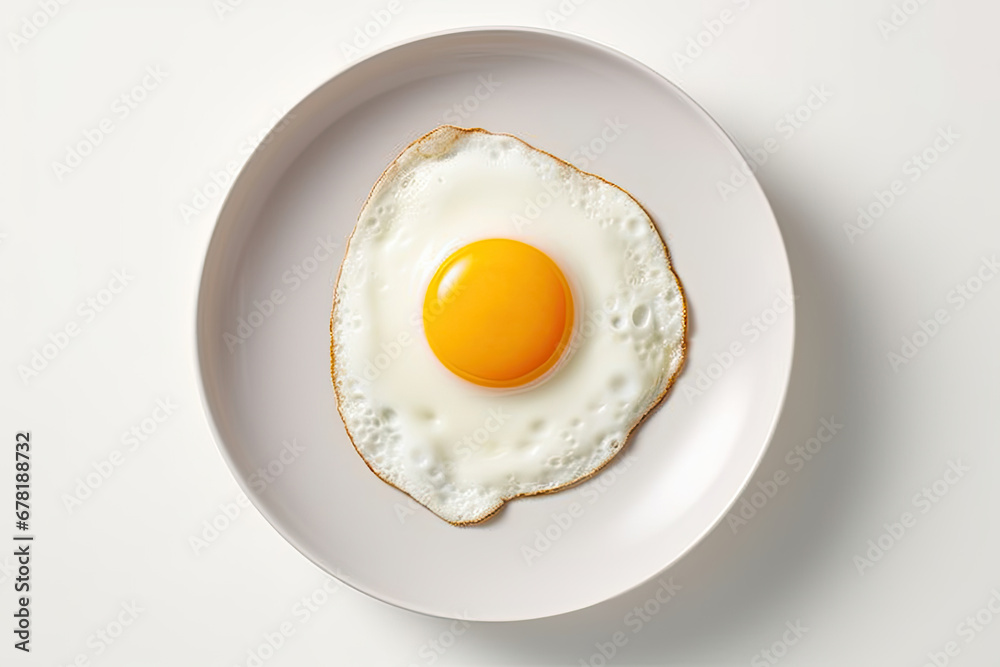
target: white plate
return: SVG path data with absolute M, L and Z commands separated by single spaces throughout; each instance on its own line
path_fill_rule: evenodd
M 285 538 L 321 568 L 376 598 L 430 615 L 477 620 L 522 620 L 568 612 L 606 600 L 658 575 L 708 533 L 738 496 L 763 455 L 780 410 L 789 375 L 793 343 L 794 312 L 774 299 L 791 292 L 790 273 L 780 234 L 766 199 L 753 178 L 724 202 L 716 185 L 745 163 L 729 138 L 698 105 L 656 73 L 615 51 L 578 38 L 532 30 L 484 29 L 441 34 L 400 45 L 368 58 L 335 77 L 304 99 L 250 158 L 224 204 L 205 260 L 197 313 L 197 342 L 205 402 L 225 459 L 256 506 Z M 456 529 L 374 476 L 352 447 L 336 409 L 329 368 L 329 320 L 333 285 L 348 236 L 369 190 L 383 169 L 409 142 L 456 115 L 463 125 L 510 133 L 626 188 L 651 212 L 667 241 L 690 306 L 689 358 L 684 373 L 662 407 L 649 418 L 614 465 L 573 490 L 510 502 L 499 516 L 479 527 Z M 737 342 L 744 352 L 728 364 L 724 354 Z M 282 445 L 294 439 L 301 452 Z M 271 467 L 266 480 L 256 472 Z

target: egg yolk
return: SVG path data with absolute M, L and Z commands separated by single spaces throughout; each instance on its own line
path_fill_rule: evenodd
M 438 359 L 455 374 L 478 385 L 490 387 L 514 387 L 528 383 L 542 376 L 556 364 L 570 339 L 574 317 L 573 299 L 566 278 L 554 261 L 537 248 L 515 240 L 497 238 L 477 241 L 458 249 L 440 265 L 429 285 L 424 299 L 423 320 L 427 340 Z

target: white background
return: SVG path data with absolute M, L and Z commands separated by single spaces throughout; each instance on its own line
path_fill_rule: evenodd
M 635 634 L 625 616 L 655 594 L 656 582 L 578 614 L 531 622 L 464 626 L 403 611 L 334 584 L 279 537 L 253 509 L 235 504 L 240 492 L 213 443 L 198 395 L 192 330 L 200 264 L 222 199 L 210 176 L 247 152 L 284 111 L 349 63 L 343 49 L 387 2 L 184 0 L 156 3 L 74 0 L 25 27 L 45 1 L 5 0 L 1 9 L 0 262 L 2 348 L 0 497 L 12 498 L 14 432 L 33 432 L 33 650 L 29 656 L 12 649 L 13 557 L 0 550 L 0 663 L 16 665 L 253 665 L 267 636 L 291 628 L 277 652 L 264 648 L 265 665 L 600 665 L 616 631 L 626 634 L 609 665 L 921 665 L 930 660 L 968 667 L 996 665 L 1000 659 L 1000 616 L 986 607 L 1000 586 L 1000 409 L 1000 279 L 976 283 L 1000 250 L 996 193 L 1000 70 L 999 6 L 983 0 L 899 0 L 895 21 L 890 0 L 572 2 L 400 0 L 401 10 L 357 51 L 363 56 L 402 39 L 464 25 L 527 25 L 570 31 L 613 45 L 677 81 L 750 152 L 774 137 L 779 148 L 757 172 L 784 234 L 797 293 L 797 344 L 788 402 L 770 450 L 745 497 L 781 469 L 789 480 L 745 525 L 725 522 L 668 573 L 683 589 Z M 801 470 L 785 455 L 817 433 L 823 417 L 844 426 Z M 113 130 L 68 174 L 53 168 L 106 117 Z M 36 376 L 18 371 L 72 322 L 80 329 Z M 847 228 L 896 180 L 901 195 L 859 235 Z M 158 400 L 177 405 L 134 449 L 121 438 L 154 414 Z M 119 463 L 79 504 L 66 501 L 117 450 Z M 161 72 L 126 115 L 117 99 L 142 83 L 148 69 Z M 124 604 L 142 610 L 109 645 L 97 633 L 116 628 Z M 902 348 L 940 308 L 946 321 L 915 337 L 921 348 Z M 212 520 L 228 526 L 202 547 L 191 546 Z M 828 101 L 803 110 L 814 86 L 830 92 Z M 103 292 L 117 271 L 132 276 L 118 293 Z M 906 511 L 916 523 L 891 537 L 886 532 Z M 923 171 L 910 160 L 926 151 L 936 161 Z M 803 120 L 793 133 L 782 119 L 797 112 Z M 938 481 L 934 502 L 914 498 Z M 88 313 L 87 298 L 105 299 L 101 312 Z M 968 471 L 942 483 L 951 463 Z M 306 617 L 300 599 L 321 600 Z M 201 212 L 183 214 L 202 192 Z M 786 624 L 807 628 L 800 638 L 786 632 Z M 970 300 L 955 289 L 982 287 Z

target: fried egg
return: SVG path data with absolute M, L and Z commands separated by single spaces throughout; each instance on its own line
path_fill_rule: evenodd
M 557 491 L 594 475 L 623 448 L 630 433 L 666 393 L 684 363 L 687 314 L 685 299 L 661 236 L 646 211 L 624 190 L 508 135 L 443 125 L 407 147 L 389 166 L 373 188 L 350 238 L 335 289 L 331 326 L 332 375 L 340 413 L 354 447 L 374 473 L 453 525 L 473 524 L 488 518 L 513 498 Z

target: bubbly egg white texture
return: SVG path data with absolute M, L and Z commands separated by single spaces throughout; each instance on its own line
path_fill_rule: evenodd
M 334 380 L 339 409 L 355 447 L 376 474 L 452 524 L 476 523 L 490 516 L 511 498 L 556 491 L 594 474 L 621 450 L 630 432 L 662 398 L 681 367 L 685 355 L 686 305 L 662 240 L 643 208 L 626 192 L 507 135 L 443 126 L 408 147 L 383 174 L 360 213 L 337 282 L 331 326 Z M 555 261 L 571 285 L 576 319 L 568 350 L 548 376 L 522 388 L 502 389 L 479 386 L 452 373 L 437 359 L 424 334 L 422 317 L 425 291 L 438 266 L 455 250 L 479 239 L 509 238 L 533 245 Z

